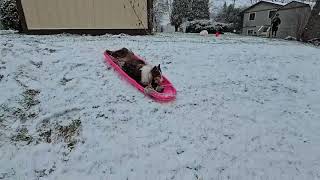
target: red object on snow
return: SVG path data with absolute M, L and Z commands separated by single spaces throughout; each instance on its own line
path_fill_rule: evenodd
M 218 33 L 217 31 L 215 34 L 216 37 L 219 37 L 220 35 L 219 31 Z
M 151 91 L 150 93 L 146 93 L 145 90 L 146 89 L 142 86 L 132 78 L 125 72 L 123 71 L 121 67 L 116 64 L 113 60 L 114 58 L 105 52 L 104 54 L 105 58 L 106 61 L 118 72 L 120 76 L 124 78 L 131 84 L 140 91 L 145 94 L 149 96 L 158 101 L 166 102 L 174 100 L 176 97 L 176 90 L 171 82 L 164 76 L 163 77 L 163 81 L 161 85 L 162 87 L 163 85 L 164 89 L 162 93 L 160 93 L 156 91 Z M 135 56 L 139 59 L 145 62 L 143 59 L 137 56 Z

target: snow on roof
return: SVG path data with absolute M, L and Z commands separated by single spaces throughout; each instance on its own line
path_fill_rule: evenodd
M 280 6 L 284 6 L 286 3 L 275 2 L 273 1 L 261 0 L 263 1 L 260 1 L 243 10 L 242 13 L 247 11 L 259 4 L 262 3 L 269 3 Z
M 295 2 L 293 1 L 291 1 L 287 3 L 277 2 L 265 0 L 263 0 L 261 1 L 275 4 L 283 6 L 288 4 L 292 2 Z M 311 8 L 312 10 L 314 6 L 315 6 L 316 2 L 309 2 L 305 1 L 301 2 L 302 1 L 296 1 L 297 2 L 305 4 L 308 4 Z
M 303 2 L 306 4 L 310 5 L 311 9 L 313 9 L 316 4 L 316 2 Z
M 272 3 L 275 4 L 283 6 L 287 4 L 287 3 L 278 2 L 265 0 L 262 0 L 262 2 Z
M 293 2 L 295 2 L 308 5 L 312 8 L 310 9 L 313 9 L 316 3 L 317 2 L 312 2 L 308 1 L 310 2 L 304 1 L 292 1 L 287 4 L 289 4 Z

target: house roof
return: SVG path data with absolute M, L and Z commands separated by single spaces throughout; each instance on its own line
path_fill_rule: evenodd
M 309 7 L 311 6 L 308 4 L 296 1 L 293 1 L 289 3 L 280 8 L 279 10 L 289 9 L 294 8 Z
M 263 0 L 261 1 L 260 1 L 257 3 L 243 10 L 242 13 L 243 13 L 257 6 L 258 5 L 265 3 L 267 4 L 271 4 L 277 6 L 277 8 L 279 8 L 285 5 L 287 3 L 274 2 Z
M 265 1 L 263 2 L 267 2 L 275 4 L 282 6 L 286 5 L 288 3 L 279 2 L 269 1 Z

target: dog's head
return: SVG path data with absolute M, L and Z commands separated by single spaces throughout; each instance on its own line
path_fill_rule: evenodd
M 163 80 L 162 76 L 162 72 L 160 67 L 160 63 L 158 66 L 154 66 L 152 70 L 151 71 L 152 76 L 153 80 L 156 84 L 160 85 Z

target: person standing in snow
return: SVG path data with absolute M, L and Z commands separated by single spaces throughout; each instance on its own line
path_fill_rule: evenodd
M 276 37 L 278 29 L 278 27 L 281 23 L 281 19 L 279 18 L 279 14 L 277 13 L 275 17 L 272 19 L 271 23 L 272 33 L 272 37 Z

